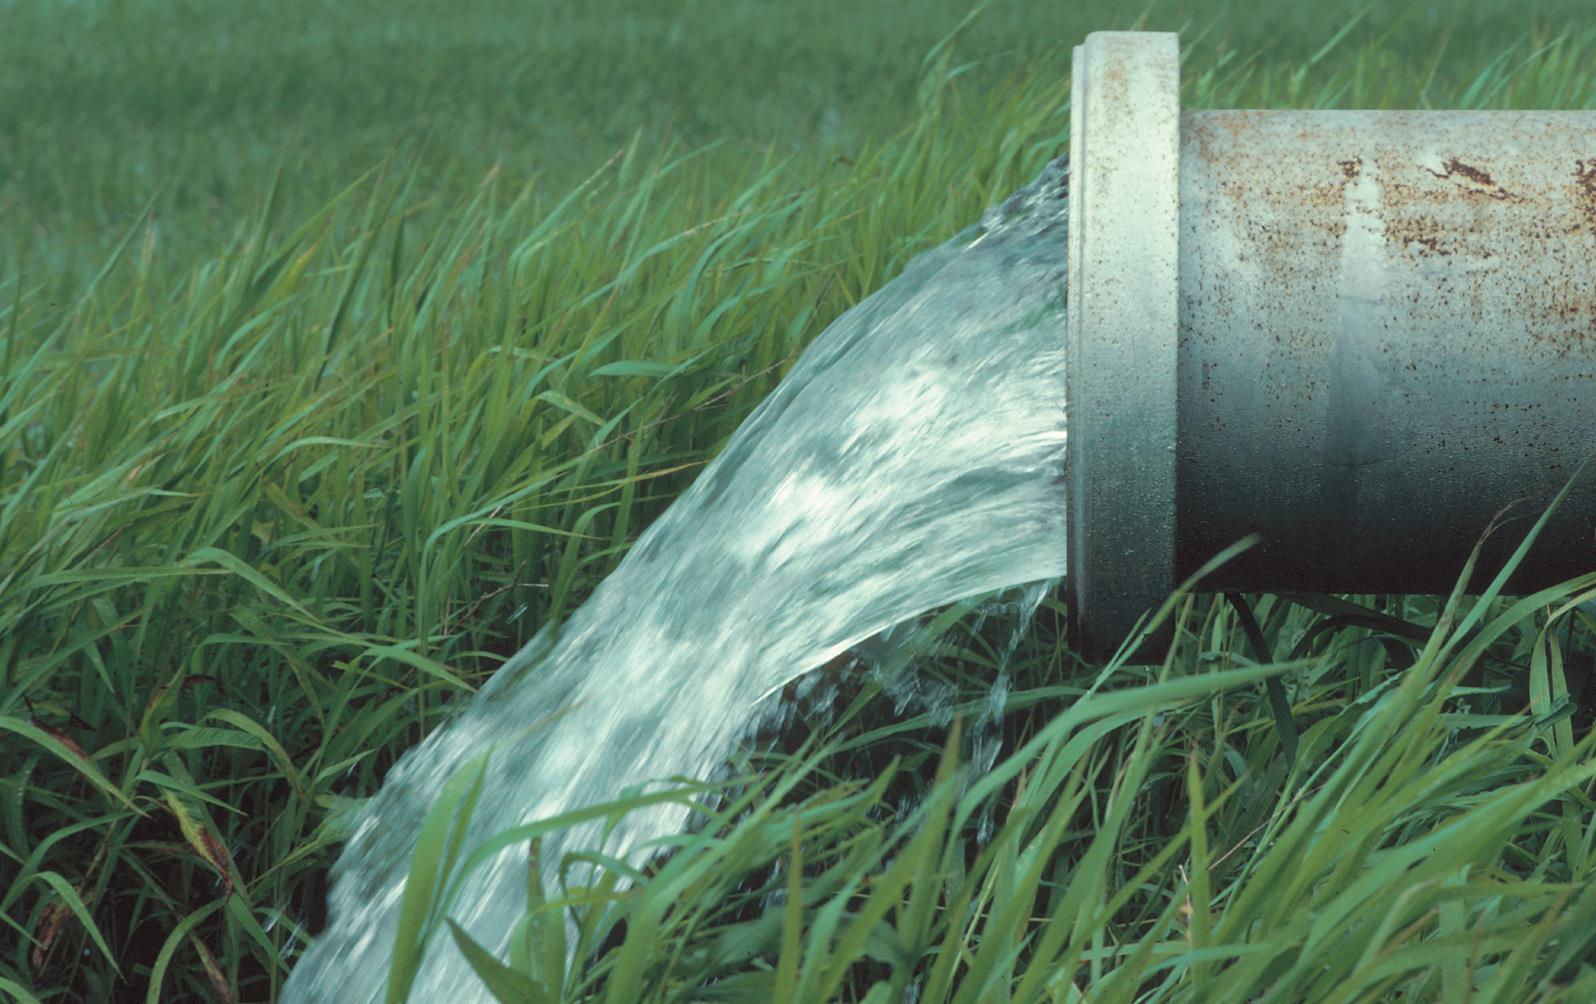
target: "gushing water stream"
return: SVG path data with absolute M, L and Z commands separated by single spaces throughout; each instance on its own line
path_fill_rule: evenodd
M 803 354 L 790 373 L 551 641 L 537 640 L 508 661 L 457 717 L 401 760 L 362 815 L 334 872 L 330 925 L 293 969 L 285 1001 L 365 1004 L 382 999 L 404 880 L 419 823 L 443 784 L 478 753 L 493 748 L 473 825 L 474 838 L 615 797 L 627 786 L 673 775 L 704 776 L 723 761 L 771 691 L 892 626 L 950 602 L 1064 574 L 1064 322 L 1067 170 L 1062 158 L 955 239 L 914 259 L 902 275 L 835 321 Z M 477 870 L 461 890 L 450 915 L 479 941 L 501 952 L 525 902 L 525 847 L 509 849 Z M 469 1002 L 491 1000 L 446 934 L 431 943 L 411 1000 Z M 682 829 L 687 810 L 666 805 L 628 813 L 603 844 L 606 853 L 637 862 L 647 840 Z M 545 841 L 544 861 L 557 861 L 562 847 L 593 848 L 602 836 L 597 823 Z

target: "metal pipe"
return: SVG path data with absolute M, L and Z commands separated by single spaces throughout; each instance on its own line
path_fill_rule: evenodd
M 1113 653 L 1137 619 L 1223 548 L 1254 532 L 1262 542 L 1202 581 L 1203 590 L 1447 593 L 1493 514 L 1517 501 L 1524 516 L 1535 516 L 1596 447 L 1596 112 L 1250 111 L 1178 112 L 1178 37 L 1159 33 L 1095 33 L 1074 54 L 1067 378 L 1069 575 L 1066 584 L 1074 645 L 1090 659 Z M 1509 585 L 1526 592 L 1596 568 L 1596 485 L 1576 486 Z M 1500 565 L 1519 540 L 1507 531 L 1493 536 L 1482 560 Z

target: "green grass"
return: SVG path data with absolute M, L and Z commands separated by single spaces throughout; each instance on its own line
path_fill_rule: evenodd
M 537 629 L 577 606 L 830 320 L 1025 180 L 1066 145 L 1065 41 L 1134 15 L 1060 5 L 995 4 L 941 59 L 921 60 L 964 11 L 938 5 L 866 24 L 859 5 L 785 7 L 768 37 L 746 27 L 757 5 L 735 5 L 724 28 L 664 35 L 707 14 L 549 23 L 547 58 L 522 43 L 547 16 L 478 4 L 446 22 L 419 5 L 241 9 L 129 3 L 0 6 L 0 236 L 0 523 L 0 986 L 21 1000 L 270 1000 L 320 910 L 344 797 L 371 794 L 388 766 Z M 1594 851 L 1589 711 L 1567 695 L 1589 663 L 1591 622 L 1564 604 L 1590 581 L 1527 602 L 1385 598 L 1388 611 L 1424 627 L 1419 652 L 1390 651 L 1361 626 L 1324 633 L 1293 661 L 1259 665 L 1231 608 L 1209 597 L 1179 600 L 1180 645 L 1166 667 L 1087 669 L 1067 654 L 1054 600 L 1020 638 L 1002 715 L 982 717 L 1011 622 L 943 611 L 912 671 L 941 682 L 965 710 L 961 732 L 931 710 L 899 717 L 887 682 L 832 666 L 787 733 L 753 749 L 720 797 L 690 788 L 700 825 L 633 889 L 530 889 L 525 937 L 496 979 L 521 1000 L 895 1000 L 914 981 L 923 1000 L 1590 1000 Z M 1353 5 L 1276 9 L 1216 4 L 1154 10 L 1148 23 L 1207 26 L 1186 59 L 1187 106 L 1596 107 L 1596 28 L 1566 19 L 1525 25 L 1487 4 L 1460 5 L 1444 50 L 1428 14 L 1371 13 L 1315 61 Z M 1289 653 L 1318 617 L 1265 596 L 1257 607 L 1269 646 Z M 1288 765 L 1260 679 L 1282 679 L 1302 741 Z M 823 138 L 820 112 L 834 99 L 849 131 Z M 998 765 L 983 775 L 968 764 L 996 741 Z M 737 82 L 769 78 L 771 89 L 740 100 Z
M 911 114 L 926 52 L 957 27 L 974 0 L 654 2 L 650 0 L 457 0 L 445 10 L 422 0 L 283 0 L 267 5 L 228 0 L 0 0 L 0 275 L 21 265 L 64 298 L 107 257 L 116 238 L 153 208 L 153 259 L 167 278 L 225 247 L 281 165 L 286 219 L 302 219 L 396 146 L 415 170 L 433 224 L 497 162 L 512 190 L 533 179 L 552 197 L 567 190 L 636 136 L 650 157 L 671 137 L 687 148 L 722 144 L 697 172 L 729 178 L 762 159 L 764 151 L 845 153 L 899 129 Z M 1496 0 L 1400 4 L 1347 0 L 1279 4 L 1223 0 L 1051 3 L 998 0 L 967 30 L 958 50 L 965 86 L 982 93 L 1027 70 L 1064 100 L 1070 48 L 1090 30 L 1132 26 L 1184 31 L 1193 63 L 1211 66 L 1220 52 L 1282 68 L 1299 67 L 1351 20 L 1355 30 L 1335 61 L 1351 61 L 1366 43 L 1391 64 L 1379 84 L 1401 88 L 1403 103 L 1444 106 L 1512 40 L 1532 45 L 1596 22 L 1584 0 L 1541 0 L 1530 14 Z M 1299 81 L 1314 94 L 1253 91 L 1248 103 L 1292 105 L 1325 93 L 1321 72 Z
M 1203 651 L 1195 632 L 1167 667 L 1144 672 L 1111 669 L 1061 685 L 1058 664 L 1042 658 L 1009 703 L 1010 756 L 982 775 L 959 768 L 959 727 L 937 729 L 929 720 L 890 724 L 867 691 L 832 730 L 775 762 L 728 805 L 680 796 L 698 807 L 703 828 L 679 841 L 673 856 L 629 896 L 608 888 L 565 890 L 562 903 L 531 887 L 523 933 L 506 966 L 475 950 L 478 970 L 510 1000 L 897 1000 L 914 983 L 921 1001 L 1585 1000 L 1596 986 L 1596 970 L 1584 964 L 1596 941 L 1596 896 L 1589 889 L 1591 741 L 1569 742 L 1566 709 L 1542 700 L 1538 713 L 1494 715 L 1472 710 L 1458 679 L 1497 637 L 1518 637 L 1506 650 L 1558 651 L 1524 625 L 1549 594 L 1485 620 L 1483 634 L 1465 644 L 1455 599 L 1406 673 L 1355 655 L 1367 638 L 1342 638 L 1302 661 L 1251 667 L 1222 645 L 1206 651 L 1220 664 L 1201 674 L 1178 671 Z M 1264 675 L 1288 673 L 1300 680 L 1299 709 L 1312 709 L 1306 761 L 1288 774 L 1253 694 Z M 576 919 L 576 958 L 611 947 L 578 973 L 563 973 L 564 913 Z M 1186 623 L 1222 638 L 1235 629 L 1217 609 L 1188 603 Z M 1347 684 L 1349 668 L 1384 677 L 1368 690 Z M 504 844 L 546 833 L 553 820 L 504 835 Z M 1001 825 L 980 841 L 976 820 L 994 808 Z M 1274 607 L 1286 632 L 1308 625 Z M 879 723 L 852 735 L 841 734 L 860 719 Z M 914 806 L 892 818 L 881 802 Z M 961 710 L 978 717 L 979 694 Z

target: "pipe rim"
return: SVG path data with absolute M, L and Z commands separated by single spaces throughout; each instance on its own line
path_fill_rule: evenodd
M 1141 616 L 1158 608 L 1175 587 L 1175 458 L 1179 272 L 1179 39 L 1175 33 L 1095 32 L 1075 49 L 1072 69 L 1066 363 L 1066 458 L 1067 570 L 1065 589 L 1071 639 L 1084 658 L 1098 662 L 1114 654 Z

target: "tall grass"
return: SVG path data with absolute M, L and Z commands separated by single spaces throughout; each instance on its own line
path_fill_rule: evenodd
M 456 928 L 452 934 L 501 1000 L 1102 1001 L 1585 1000 L 1596 986 L 1588 857 L 1596 834 L 1589 812 L 1591 738 L 1572 742 L 1567 705 L 1540 697 L 1519 713 L 1482 713 L 1459 678 L 1503 636 L 1492 661 L 1525 656 L 1535 687 L 1555 686 L 1558 644 L 1533 626 L 1534 612 L 1596 582 L 1596 574 L 1512 606 L 1468 605 L 1453 595 L 1414 661 L 1395 674 L 1380 653 L 1366 663 L 1381 679 L 1365 688 L 1348 674 L 1370 637 L 1340 637 L 1313 657 L 1261 666 L 1203 639 L 1235 632 L 1219 605 L 1185 602 L 1180 647 L 1165 666 L 1144 672 L 1113 666 L 1068 685 L 1031 680 L 1008 702 L 1009 756 L 981 775 L 960 766 L 960 730 L 868 711 L 869 691 L 829 730 L 757 774 L 735 799 L 705 801 L 695 789 L 677 795 L 698 809 L 701 829 L 671 844 L 672 855 L 632 893 L 615 893 L 614 872 L 593 886 L 548 893 L 534 884 L 510 959 L 495 960 Z M 1288 770 L 1255 695 L 1269 675 L 1301 679 L 1296 703 L 1310 718 L 1307 758 Z M 566 821 L 548 820 L 513 831 L 482 852 L 535 838 Z M 1307 630 L 1306 618 L 1283 613 L 1275 637 Z M 983 836 L 978 820 L 993 809 L 1001 825 Z M 441 827 L 459 806 L 445 799 L 435 811 Z M 608 807 L 619 815 L 643 801 L 632 798 Z M 589 964 L 565 971 L 565 951 Z M 1466 643 L 1470 619 L 1484 628 Z
M 459 200 L 435 195 L 424 160 L 394 155 L 309 213 L 285 170 L 246 220 L 207 231 L 220 246 L 174 260 L 147 218 L 126 227 L 98 270 L 67 283 L 30 268 L 0 280 L 0 760 L 0 989 L 19 999 L 271 1000 L 321 912 L 347 799 L 373 793 L 388 766 L 537 629 L 576 606 L 829 321 L 1030 176 L 1067 143 L 1061 76 L 1041 64 L 977 90 L 947 46 L 930 58 L 908 126 L 839 156 L 809 149 L 735 158 L 637 139 L 563 192 L 487 169 Z M 806 711 L 774 749 L 753 748 L 715 791 L 688 788 L 700 825 L 629 889 L 530 889 L 524 941 L 508 961 L 475 960 L 511 999 L 706 1000 L 917 1000 L 1234 999 L 1587 999 L 1592 833 L 1587 723 L 1568 696 L 1591 641 L 1575 585 L 1528 601 L 1387 599 L 1389 611 L 1423 626 L 1427 645 L 1399 661 L 1362 626 L 1322 634 L 1295 660 L 1256 664 L 1232 608 L 1203 598 L 1180 600 L 1181 645 L 1164 668 L 1086 670 L 1064 652 L 1053 600 L 1019 641 L 1000 713 L 984 718 L 1003 633 L 952 610 L 931 621 L 914 673 L 942 682 L 965 713 L 962 733 L 933 711 L 903 719 L 884 685 L 832 666 L 836 708 Z M 1353 38 L 1312 64 L 1210 54 L 1188 60 L 1188 105 L 1596 106 L 1595 34 L 1524 37 L 1501 59 L 1466 67 Z M 1310 630 L 1312 615 L 1264 597 L 1256 607 L 1269 645 L 1287 652 Z M 1260 680 L 1283 680 L 1302 743 L 1288 765 Z M 999 764 L 984 775 L 966 766 L 978 745 L 1002 742 Z
M 164 278 L 224 249 L 280 166 L 288 219 L 299 220 L 396 146 L 417 172 L 419 192 L 446 195 L 438 205 L 409 207 L 430 227 L 497 160 L 512 191 L 533 182 L 549 195 L 560 195 L 636 136 L 649 151 L 671 137 L 687 148 L 721 144 L 697 169 L 731 183 L 772 145 L 783 155 L 811 149 L 847 155 L 900 128 L 914 108 L 923 55 L 957 26 L 977 0 L 807 0 L 799 5 L 747 0 L 661 4 L 651 0 L 455 0 L 445 7 L 419 0 L 278 0 L 268 5 L 231 0 L 0 0 L 0 275 L 20 267 L 63 298 L 90 276 L 121 234 L 152 209 L 153 268 Z M 1219 50 L 1285 67 L 1299 67 L 1345 25 L 1402 65 L 1436 64 L 1435 92 L 1425 95 L 1399 74 L 1406 101 L 1455 97 L 1466 79 L 1522 35 L 1528 43 L 1596 25 L 1596 13 L 1582 0 L 1539 0 L 1529 12 L 1497 0 L 1440 0 L 1416 5 L 1347 0 L 1262 4 L 1237 0 L 1037 3 L 996 0 L 961 34 L 961 83 L 981 93 L 1028 69 L 1064 99 L 1070 49 L 1087 31 L 1132 26 L 1184 31 L 1189 48 L 1207 63 Z M 1322 93 L 1318 71 L 1299 82 L 1298 102 Z

